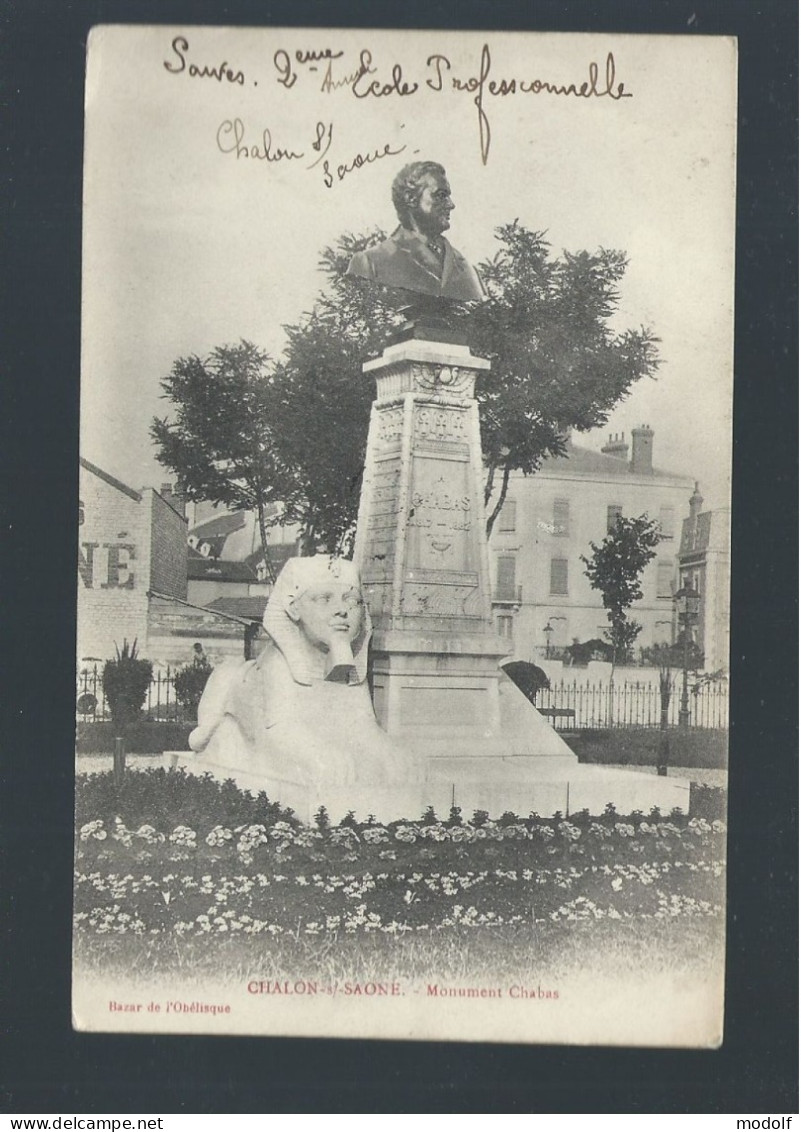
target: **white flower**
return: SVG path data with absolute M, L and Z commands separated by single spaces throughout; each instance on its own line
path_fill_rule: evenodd
M 82 826 L 80 830 L 80 839 L 87 842 L 89 839 L 106 840 L 107 834 L 103 827 L 104 823 L 100 820 L 95 820 Z
M 232 840 L 233 834 L 231 830 L 217 824 L 205 838 L 207 844 L 212 847 L 220 847 L 224 846 L 226 842 Z M 203 880 L 211 879 L 204 877 Z

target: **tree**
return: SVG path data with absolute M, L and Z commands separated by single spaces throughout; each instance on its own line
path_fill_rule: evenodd
M 495 231 L 500 246 L 494 257 L 478 267 L 490 297 L 471 312 L 468 335 L 473 352 L 492 360 L 492 369 L 477 382 L 484 462 L 486 466 L 485 502 L 489 505 L 488 534 L 503 505 L 512 471 L 534 474 L 547 456 L 564 455 L 566 431 L 585 431 L 607 423 L 610 411 L 626 396 L 634 383 L 645 376 L 653 377 L 658 366 L 657 339 L 645 328 L 614 333 L 608 325 L 619 304 L 618 287 L 628 265 L 623 252 L 602 249 L 552 257 L 544 233 L 529 231 L 516 220 Z M 496 474 L 501 473 L 500 489 L 493 501 Z
M 643 626 L 628 618 L 627 613 L 633 603 L 643 597 L 640 581 L 643 570 L 654 557 L 661 537 L 658 523 L 644 515 L 634 518 L 619 517 L 614 527 L 599 546 L 591 542 L 592 557 L 580 556 L 586 567 L 584 572 L 593 588 L 600 592 L 610 626 L 606 634 L 613 648 L 613 667 L 618 658 L 627 658 Z
M 214 502 L 234 510 L 253 510 L 257 515 L 267 574 L 274 581 L 267 543 L 268 503 L 282 503 L 290 476 L 276 455 L 271 398 L 274 375 L 268 355 L 250 342 L 242 341 L 237 345 L 217 346 L 205 360 L 194 355 L 178 359 L 161 385 L 165 396 L 177 409 L 176 421 L 154 418 L 150 433 L 157 446 L 157 460 L 176 475 L 178 490 L 189 500 Z

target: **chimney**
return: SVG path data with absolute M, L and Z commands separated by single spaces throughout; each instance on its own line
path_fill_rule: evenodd
M 182 495 L 173 491 L 173 485 L 170 481 L 161 484 L 159 493 L 165 501 L 169 503 L 178 514 L 185 518 L 186 517 L 185 504 L 185 500 Z
M 649 475 L 653 474 L 653 441 L 654 433 L 647 424 L 636 428 L 632 429 L 632 455 L 630 463 L 630 470 L 634 473 Z
M 624 460 L 628 460 L 628 443 L 626 442 L 624 432 L 613 436 L 610 433 L 608 443 L 600 449 L 602 453 L 608 455 Z
M 703 502 L 703 497 L 700 493 L 699 488 L 699 482 L 696 480 L 693 494 L 690 498 L 689 502 L 690 506 L 690 521 L 694 526 L 700 513 Z

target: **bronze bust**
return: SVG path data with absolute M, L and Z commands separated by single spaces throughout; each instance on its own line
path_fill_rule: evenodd
M 460 302 L 483 300 L 486 296 L 477 272 L 442 234 L 450 225 L 450 213 L 455 208 L 444 168 L 437 163 L 425 161 L 408 164 L 394 178 L 391 196 L 401 224 L 390 237 L 374 247 L 353 255 L 346 274 L 389 287 L 397 288 L 428 296 Z

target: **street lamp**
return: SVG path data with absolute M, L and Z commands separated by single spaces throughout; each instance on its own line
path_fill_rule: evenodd
M 700 594 L 686 581 L 674 596 L 674 600 L 679 624 L 682 628 L 683 646 L 683 676 L 682 691 L 679 714 L 679 726 L 685 729 L 689 728 L 688 678 L 689 656 L 689 646 L 691 635 L 691 628 L 697 622 L 700 604 Z
M 554 627 L 549 620 L 544 627 L 544 632 L 546 636 L 546 650 L 545 655 L 546 659 L 550 659 L 551 655 L 551 637 L 554 631 Z

